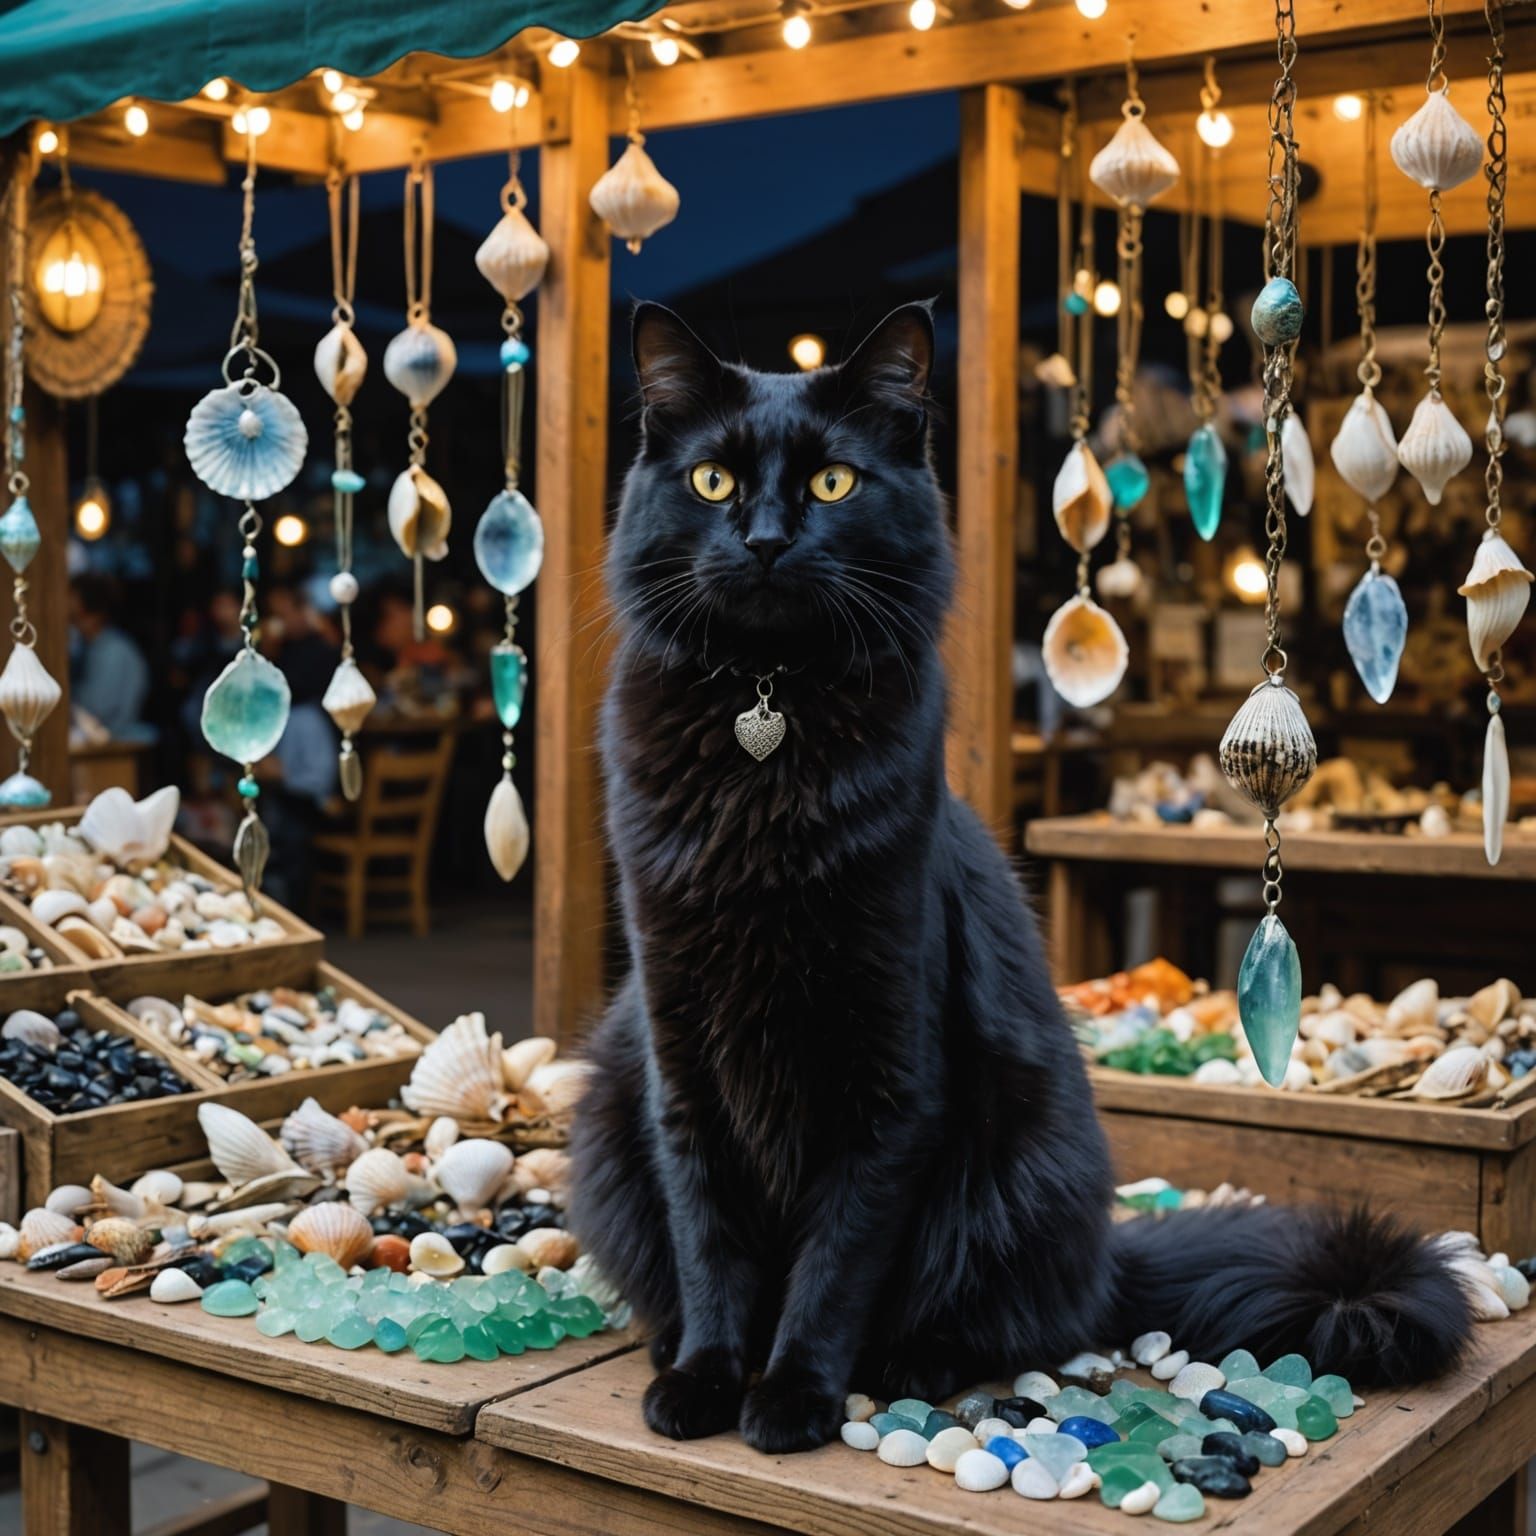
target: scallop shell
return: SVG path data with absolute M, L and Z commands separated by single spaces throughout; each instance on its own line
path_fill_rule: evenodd
M 1467 628 L 1473 656 L 1480 671 L 1488 671 L 1492 652 L 1502 647 L 1516 629 L 1528 606 L 1533 577 L 1501 534 L 1488 530 L 1479 544 L 1470 571 L 1457 592 L 1467 599 Z
M 474 263 L 481 274 L 510 305 L 516 303 L 534 289 L 543 278 L 550 255 L 548 246 L 519 206 L 510 206 L 476 251 Z
M 313 361 L 314 371 L 323 389 L 338 405 L 347 406 L 353 401 L 365 378 L 368 365 L 367 354 L 351 325 L 339 321 L 316 344 Z
M 92 1205 L 94 1198 L 90 1189 L 84 1186 L 74 1185 L 62 1185 L 51 1191 L 44 1202 L 44 1209 L 64 1216 L 75 1217 Z
M 1391 157 L 1400 171 L 1425 189 L 1451 190 L 1473 178 L 1481 170 L 1484 145 L 1480 133 L 1451 105 L 1447 89 L 1429 91 L 1425 103 L 1394 131 L 1390 144 Z
M 287 1239 L 303 1252 L 325 1254 L 344 1268 L 350 1268 L 367 1256 L 373 1246 L 374 1234 L 368 1219 L 349 1204 L 339 1201 L 328 1201 L 307 1207 L 296 1215 L 288 1225 Z
M 429 1160 L 434 1161 L 441 1157 L 459 1140 L 460 1132 L 457 1121 L 450 1116 L 438 1116 L 433 1120 L 426 1133 L 423 1144 L 425 1153 Z
M 410 1264 L 413 1271 L 439 1278 L 446 1278 L 460 1273 L 465 1266 L 465 1261 L 442 1235 L 434 1231 L 419 1234 L 412 1239 L 410 1246 Z
M 1105 701 L 1115 690 L 1124 676 L 1128 660 L 1128 648 L 1121 630 L 1111 615 L 1092 601 L 1076 595 L 1054 613 L 1045 630 L 1042 644 L 1044 665 L 1050 681 L 1062 698 L 1075 707 L 1087 708 Z
M 253 1121 L 242 1113 L 225 1105 L 210 1102 L 200 1105 L 197 1112 L 199 1124 L 207 1140 L 210 1156 L 223 1178 L 234 1185 L 241 1185 L 268 1174 L 294 1171 L 296 1166 L 286 1151 Z
M 1060 534 L 1072 548 L 1080 553 L 1088 552 L 1101 541 L 1109 527 L 1112 507 L 1112 497 L 1105 474 L 1086 442 L 1076 442 L 1069 450 L 1056 477 L 1053 488 L 1053 511 Z
M 35 1010 L 21 1009 L 10 1014 L 0 1028 L 0 1037 L 9 1040 L 21 1040 L 32 1046 L 50 1052 L 55 1051 L 62 1041 L 62 1034 L 53 1020 Z
M 155 1234 L 128 1218 L 115 1216 L 97 1220 L 85 1232 L 85 1242 L 109 1255 L 118 1263 L 125 1266 L 133 1266 L 143 1263 L 155 1245 Z
M 460 1140 L 444 1153 L 433 1170 L 434 1179 L 462 1210 L 472 1212 L 490 1205 L 511 1172 L 514 1160 L 512 1152 L 505 1144 L 481 1138 Z
M 278 493 L 292 483 L 303 464 L 309 438 L 299 412 L 284 395 L 264 385 L 244 380 L 210 391 L 191 411 L 184 433 L 184 447 L 193 472 L 211 491 L 238 500 L 260 501 Z
M 618 160 L 592 187 L 589 197 L 591 209 L 607 223 L 615 236 L 625 241 L 629 250 L 638 253 L 644 241 L 675 218 L 680 206 L 680 196 L 676 188 L 665 180 L 639 142 L 631 140 Z
M 89 905 L 83 896 L 73 890 L 59 889 L 42 890 L 31 903 L 32 915 L 40 922 L 52 928 L 63 918 L 72 915 L 84 915 L 89 911 Z
M 37 729 L 58 704 L 62 696 L 61 687 L 44 668 L 32 646 L 18 643 L 13 648 L 0 677 L 0 711 L 17 741 L 29 744 Z
M 446 554 L 452 516 L 450 504 L 443 488 L 420 465 L 410 465 L 395 479 L 388 501 L 388 519 L 390 531 L 403 553 L 408 557 L 422 556 L 431 560 L 441 560 Z
M 1286 414 L 1281 428 L 1281 447 L 1283 478 L 1286 495 L 1299 515 L 1305 517 L 1311 512 L 1315 495 L 1315 461 L 1305 425 L 1293 409 Z
M 1256 686 L 1230 722 L 1219 744 L 1219 763 L 1230 784 L 1272 819 L 1281 806 L 1309 780 L 1317 765 L 1317 747 L 1297 695 L 1276 679 L 1267 679 Z
M 337 666 L 322 698 L 322 706 L 340 731 L 348 735 L 357 732 L 377 702 L 376 693 L 352 657 L 344 657 Z
M 573 1060 L 556 1060 L 535 1068 L 527 1080 L 522 1093 L 533 1096 L 548 1113 L 561 1114 L 574 1110 L 585 1090 L 590 1071 L 589 1065 L 585 1062 Z
M 530 830 L 519 792 L 510 776 L 504 776 L 497 783 L 487 805 L 483 829 L 487 851 L 494 868 L 503 882 L 512 880 L 524 864 L 530 845 Z
M 1430 505 L 1440 504 L 1444 486 L 1470 462 L 1472 455 L 1471 439 L 1439 394 L 1432 391 L 1421 399 L 1415 410 L 1409 426 L 1398 444 L 1398 461 L 1418 481 Z
M 129 1192 L 145 1202 L 146 1206 L 173 1207 L 182 1197 L 185 1187 L 183 1179 L 171 1170 L 158 1169 L 149 1171 L 137 1178 Z
M 365 1216 L 370 1216 L 390 1206 L 404 1202 L 411 1190 L 411 1175 L 399 1155 L 387 1148 L 376 1147 L 361 1154 L 348 1166 L 343 1180 L 352 1206 Z
M 56 924 L 56 930 L 60 937 L 66 940 L 90 960 L 107 960 L 121 958 L 122 952 L 114 942 L 92 921 L 85 917 L 71 915 L 63 918 Z
M 1089 168 L 1090 180 L 1118 204 L 1143 209 L 1172 187 L 1179 180 L 1180 170 L 1177 160 L 1154 136 L 1139 112 L 1128 112 L 1112 138 L 1094 157 Z
M 503 1073 L 506 1086 L 514 1091 L 520 1090 L 526 1083 L 531 1073 L 537 1068 L 553 1060 L 557 1053 L 556 1041 L 546 1036 L 532 1036 L 516 1042 L 503 1052 Z
M 28 1210 L 23 1216 L 19 1225 L 19 1238 L 16 1256 L 21 1262 L 25 1262 L 41 1249 L 63 1243 L 79 1241 L 83 1230 L 71 1217 L 42 1207 Z
M 351 1167 L 368 1149 L 368 1143 L 345 1122 L 321 1107 L 313 1097 L 307 1097 L 283 1122 L 280 1132 L 280 1143 L 302 1168 L 321 1173 Z
M 1482 809 L 1485 855 L 1490 866 L 1497 865 L 1502 855 L 1505 825 L 1508 819 L 1510 799 L 1510 772 L 1505 730 L 1500 712 L 1494 712 L 1490 716 L 1485 737 L 1482 782 Z
M 438 396 L 454 374 L 457 362 L 456 346 L 447 333 L 427 320 L 416 320 L 393 337 L 386 347 L 383 363 L 385 378 L 417 409 L 425 408 Z
M 1412 1097 L 1432 1099 L 1453 1099 L 1463 1097 L 1477 1090 L 1488 1074 L 1491 1059 L 1477 1046 L 1458 1046 L 1447 1051 L 1428 1065 L 1411 1091 Z
M 580 1254 L 579 1242 L 572 1234 L 562 1229 L 546 1227 L 533 1229 L 519 1237 L 516 1245 L 531 1258 L 536 1269 L 548 1267 L 567 1270 Z
M 149 1295 L 151 1300 L 164 1304 L 182 1303 L 199 1299 L 203 1293 L 203 1288 L 183 1269 L 168 1267 L 158 1272 L 150 1286 Z
M 408 1084 L 401 1090 L 402 1103 L 419 1114 L 448 1115 L 463 1122 L 501 1121 L 510 1103 L 501 1076 L 501 1035 L 487 1035 L 483 1013 L 466 1014 L 447 1027 L 416 1061 Z
M 1345 483 L 1368 502 L 1374 503 L 1388 492 L 1399 470 L 1397 444 L 1389 416 L 1370 389 L 1366 389 L 1351 404 L 1329 449 L 1332 462 Z

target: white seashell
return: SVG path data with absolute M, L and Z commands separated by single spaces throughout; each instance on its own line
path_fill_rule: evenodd
M 1236 1063 L 1217 1057 L 1202 1063 L 1196 1070 L 1192 1077 L 1192 1081 L 1209 1084 L 1228 1085 L 1240 1082 L 1243 1076 Z
M 413 558 L 418 554 L 429 560 L 441 560 L 446 554 L 452 516 L 451 507 L 443 488 L 420 465 L 410 465 L 395 479 L 388 501 L 388 522 L 391 533 L 404 555 Z
M 176 1268 L 165 1268 L 155 1275 L 149 1290 L 150 1299 L 163 1304 L 172 1304 L 196 1300 L 202 1296 L 203 1288 L 184 1270 Z
M 1491 1263 L 1500 1297 L 1511 1312 L 1523 1310 L 1529 1305 L 1531 1297 L 1530 1283 L 1520 1271 L 1507 1264 L 1497 1264 Z
M 1229 783 L 1271 818 L 1286 801 L 1309 780 L 1317 765 L 1317 746 L 1297 695 L 1278 681 L 1268 680 L 1257 685 L 1230 722 L 1217 750 L 1220 765 Z
M 122 952 L 93 920 L 75 914 L 61 918 L 56 926 L 57 933 L 85 955 L 88 959 L 101 960 L 120 958 Z
M 269 1174 L 294 1171 L 296 1166 L 285 1150 L 253 1121 L 239 1111 L 222 1104 L 209 1102 L 198 1106 L 198 1122 L 207 1140 L 210 1157 L 222 1176 L 233 1185 L 240 1185 Z
M 187 1229 L 190 1236 L 199 1240 L 245 1232 L 260 1233 L 269 1222 L 282 1219 L 294 1211 L 291 1203 L 270 1202 L 227 1210 L 214 1215 L 193 1214 L 188 1218 Z
M 73 1218 L 93 1203 L 92 1191 L 85 1186 L 73 1185 L 62 1185 L 50 1192 L 45 1201 L 44 1208 L 51 1212 Z
M 1429 1064 L 1411 1091 L 1412 1097 L 1432 1099 L 1452 1099 L 1466 1096 L 1481 1086 L 1488 1073 L 1490 1060 L 1482 1050 L 1473 1046 L 1453 1047 Z
M 915 1431 L 896 1428 L 879 1439 L 877 1454 L 882 1462 L 895 1467 L 914 1467 L 926 1464 L 929 1443 L 923 1436 Z
M 1505 825 L 1509 817 L 1510 794 L 1510 771 L 1505 730 L 1500 712 L 1490 714 L 1484 745 L 1482 783 L 1482 809 L 1485 855 L 1490 866 L 1497 865 L 1502 855 Z
M 86 915 L 89 911 L 89 905 L 83 896 L 72 890 L 64 889 L 49 889 L 41 892 L 36 896 L 31 905 L 32 915 L 40 922 L 50 927 L 56 925 L 62 918 L 72 915 Z
M 1057 352 L 1048 356 L 1035 366 L 1035 377 L 1042 383 L 1054 388 L 1069 389 L 1076 384 L 1076 375 L 1071 363 L 1063 354 Z
M 590 1071 L 588 1063 L 574 1060 L 555 1060 L 533 1069 L 523 1091 L 536 1097 L 550 1113 L 559 1114 L 574 1110 L 585 1090 Z
M 543 278 L 550 255 L 549 247 L 528 219 L 519 205 L 509 207 L 477 250 L 474 258 L 477 269 L 508 304 L 515 304 L 533 290 Z
M 389 1148 L 375 1147 L 361 1154 L 348 1166 L 343 1180 L 351 1205 L 365 1216 L 371 1216 L 388 1207 L 405 1201 L 411 1190 L 411 1176 L 402 1159 Z
M 1099 569 L 1095 577 L 1095 587 L 1100 597 L 1106 600 L 1121 600 L 1133 597 L 1142 585 L 1142 572 L 1136 561 L 1128 557 L 1122 557 L 1108 563 Z
M 1033 1369 L 1015 1377 L 1013 1385 L 1013 1395 L 1027 1397 L 1042 1403 L 1046 1398 L 1057 1395 L 1060 1389 L 1056 1381 L 1046 1373 Z
M 557 1052 L 556 1041 L 546 1036 L 532 1036 L 516 1042 L 503 1052 L 503 1075 L 507 1087 L 514 1091 L 521 1090 L 535 1069 L 553 1060 Z
M 1488 671 L 1492 652 L 1502 647 L 1516 629 L 1528 606 L 1533 578 L 1504 537 L 1490 529 L 1480 542 L 1471 568 L 1458 593 L 1467 598 L 1467 624 L 1472 653 L 1480 671 Z
M 955 1480 L 958 1487 L 965 1491 L 986 1492 L 1001 1487 L 1009 1481 L 1010 1473 L 1008 1466 L 1000 1459 L 984 1449 L 967 1450 L 959 1457 L 955 1465 Z
M 8 1261 L 17 1259 L 20 1241 L 20 1235 L 16 1227 L 0 1221 L 0 1261 Z
M 1160 1485 L 1154 1481 L 1148 1481 L 1127 1493 L 1122 1498 L 1119 1507 L 1122 1512 L 1129 1515 L 1140 1515 L 1151 1511 L 1161 1497 Z
M 487 805 L 483 828 L 486 848 L 494 869 L 503 881 L 511 881 L 523 865 L 529 849 L 531 834 L 519 792 L 510 776 L 504 776 L 497 782 Z
M 1114 692 L 1125 674 L 1129 652 L 1122 632 L 1112 616 L 1090 600 L 1076 595 L 1055 612 L 1047 625 L 1042 644 L 1045 669 L 1057 693 L 1072 706 L 1086 708 L 1101 703 Z
M 1088 169 L 1091 181 L 1119 204 L 1143 209 L 1172 187 L 1179 180 L 1180 170 L 1177 160 L 1153 135 L 1140 112 L 1128 111 L 1113 137 L 1094 157 Z
M 481 1260 L 481 1272 L 488 1276 L 514 1270 L 527 1273 L 533 1270 L 533 1259 L 514 1243 L 497 1244 L 487 1251 Z
M 43 849 L 42 839 L 35 829 L 27 826 L 12 826 L 0 831 L 0 854 L 7 858 L 26 857 L 34 858 L 41 856 Z
M 1484 144 L 1479 132 L 1450 104 L 1448 87 L 1428 92 L 1426 102 L 1394 131 L 1390 144 L 1391 157 L 1400 171 L 1425 189 L 1451 190 L 1476 176 L 1481 168 Z
M 1471 1284 L 1463 1287 L 1469 1301 L 1474 1321 L 1501 1321 L 1510 1315 L 1508 1307 L 1497 1290 L 1480 1284 Z
M 1101 541 L 1109 527 L 1112 509 L 1112 497 L 1105 474 L 1086 442 L 1076 442 L 1069 450 L 1057 474 L 1053 488 L 1053 511 L 1058 528 L 1066 542 L 1080 553 L 1089 551 Z
M 348 735 L 357 732 L 377 702 L 376 693 L 352 657 L 344 657 L 337 666 L 322 698 L 322 706 L 341 732 Z
M 415 1062 L 409 1083 L 401 1090 L 402 1103 L 419 1114 L 447 1115 L 468 1122 L 500 1121 L 510 1104 L 501 1081 L 501 1035 L 487 1035 L 483 1013 L 466 1014 L 447 1027 Z
M 435 1162 L 459 1139 L 460 1131 L 457 1121 L 450 1116 L 438 1116 L 430 1125 L 424 1139 L 424 1150 L 428 1159 Z
M 24 1262 L 41 1249 L 58 1244 L 78 1240 L 82 1228 L 72 1217 L 39 1206 L 26 1212 L 20 1221 L 17 1257 Z
M 281 1144 L 302 1168 L 321 1173 L 352 1166 L 368 1149 L 367 1143 L 350 1125 L 321 1107 L 313 1097 L 306 1097 L 298 1108 L 284 1119 L 280 1132 Z
M 1391 1033 L 1400 1036 L 1407 1036 L 1434 1029 L 1437 1020 L 1440 998 L 1438 983 L 1432 978 L 1425 978 L 1411 984 L 1397 995 L 1388 1006 L 1385 1023 Z
M 535 1228 L 518 1238 L 517 1243 L 532 1260 L 536 1270 L 548 1267 L 567 1269 L 575 1262 L 579 1254 L 579 1245 L 574 1235 L 560 1228 L 543 1227 Z
M 1171 1336 L 1163 1331 L 1150 1331 L 1139 1336 L 1132 1342 L 1130 1354 L 1137 1364 L 1149 1367 L 1171 1352 Z
M 433 1169 L 433 1178 L 463 1211 L 473 1212 L 489 1205 L 510 1174 L 515 1156 L 505 1144 L 482 1138 L 460 1140 L 446 1151 Z
M 211 491 L 238 500 L 260 501 L 278 493 L 293 481 L 303 464 L 309 438 L 299 411 L 284 395 L 264 385 L 242 380 L 208 392 L 191 411 L 184 433 L 184 447 L 193 472 Z
M 1189 1363 L 1190 1358 L 1187 1351 L 1180 1349 L 1162 1357 L 1150 1367 L 1151 1373 L 1159 1381 L 1172 1381 Z
M 112 1215 L 125 1217 L 131 1220 L 138 1220 L 145 1215 L 145 1206 L 142 1198 L 130 1190 L 117 1186 L 100 1174 L 93 1176 L 90 1186 L 93 1204 Z
M 1281 448 L 1284 485 L 1287 496 L 1298 515 L 1305 517 L 1311 512 L 1315 495 L 1315 461 L 1304 424 L 1296 412 L 1292 410 L 1286 414 L 1281 431 Z
M 880 1434 L 866 1421 L 848 1421 L 841 1426 L 840 1435 L 843 1443 L 854 1449 L 863 1451 L 876 1450 L 880 1441 Z M 966 1437 L 974 1447 L 974 1439 L 967 1430 Z
M 32 646 L 18 643 L 14 645 L 0 677 L 0 709 L 13 735 L 20 743 L 29 744 L 37 729 L 58 704 L 63 691 L 39 660 Z
M 1010 1438 L 1012 1434 L 1012 1426 L 1005 1420 L 994 1418 L 985 1418 L 977 1422 L 973 1432 L 980 1445 L 991 1439 L 997 1437 Z
M 130 1192 L 149 1206 L 172 1207 L 181 1199 L 186 1186 L 182 1178 L 171 1170 L 158 1169 L 147 1172 L 139 1177 L 131 1187 Z
M 570 1154 L 564 1147 L 533 1148 L 516 1159 L 512 1187 L 518 1193 L 529 1197 L 535 1188 L 562 1195 L 570 1183 Z
M 615 236 L 625 241 L 629 250 L 638 253 L 644 240 L 675 219 L 680 205 L 680 194 L 660 173 L 639 142 L 631 140 L 618 160 L 592 187 L 589 197 L 591 209 L 607 223 Z
M 874 1399 L 863 1393 L 850 1393 L 845 1396 L 844 1411 L 846 1419 L 853 1422 L 867 1422 L 878 1411 L 878 1405 Z
M 1430 505 L 1440 504 L 1445 485 L 1470 462 L 1472 455 L 1471 439 L 1439 394 L 1432 390 L 1421 399 L 1415 410 L 1409 426 L 1398 444 L 1399 463 L 1418 481 Z
M 1063 1499 L 1072 1499 L 1080 1497 L 1098 1488 L 1101 1484 L 1101 1478 L 1084 1460 L 1071 1465 L 1062 1481 L 1059 1490 L 1059 1497 Z
M 366 352 L 350 324 L 338 322 L 316 344 L 313 361 L 314 371 L 323 389 L 338 405 L 347 406 L 352 403 L 366 376 L 368 361 Z
M 287 1229 L 288 1240 L 305 1253 L 324 1253 L 345 1269 L 359 1263 L 369 1254 L 375 1236 L 368 1219 L 347 1202 L 329 1201 L 306 1207 L 293 1218 Z
M 30 1045 L 49 1052 L 55 1051 L 62 1042 L 62 1034 L 53 1020 L 34 1010 L 22 1009 L 9 1014 L 0 1030 L 0 1038 L 21 1040 Z
M 1198 1403 L 1207 1391 L 1220 1389 L 1226 1385 L 1225 1374 L 1213 1365 L 1203 1362 L 1191 1362 L 1182 1368 L 1171 1380 L 1167 1389 L 1172 1395 Z
M 465 1261 L 442 1235 L 435 1232 L 417 1234 L 410 1243 L 410 1262 L 412 1270 L 434 1277 L 444 1278 L 456 1275 L 464 1269 Z
M 427 320 L 415 320 L 390 340 L 386 348 L 383 364 L 386 379 L 417 409 L 425 408 L 438 396 L 453 376 L 457 362 L 456 346 L 445 332 Z
M 1378 501 L 1390 488 L 1399 470 L 1397 444 L 1389 416 L 1368 387 L 1351 403 L 1330 446 L 1330 455 L 1335 468 L 1348 486 L 1370 503 Z

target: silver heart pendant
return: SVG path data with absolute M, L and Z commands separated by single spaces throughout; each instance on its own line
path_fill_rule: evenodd
M 769 709 L 765 701 L 760 701 L 758 705 L 739 714 L 735 720 L 735 734 L 740 745 L 758 761 L 763 761 L 781 745 L 787 733 L 786 721 L 782 713 Z

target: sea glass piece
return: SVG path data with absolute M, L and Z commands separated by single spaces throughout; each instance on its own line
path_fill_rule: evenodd
M 1373 567 L 1365 572 L 1347 600 L 1342 628 L 1346 646 L 1367 693 L 1379 704 L 1386 703 L 1393 692 L 1406 640 L 1408 614 L 1399 586 L 1392 576 Z
M 51 802 L 51 792 L 35 778 L 27 773 L 19 771 L 13 773 L 0 784 L 0 806 L 9 809 L 35 809 L 48 806 Z
M 386 1353 L 394 1353 L 404 1348 L 407 1342 L 405 1329 L 396 1319 L 386 1316 L 381 1318 L 375 1323 L 373 1331 L 373 1342 L 380 1351 Z
M 1220 525 L 1228 465 L 1228 454 L 1219 432 L 1212 423 L 1206 422 L 1196 429 L 1186 448 L 1184 471 L 1186 495 L 1193 523 L 1199 537 L 1208 542 L 1214 537 Z
M 1205 1512 L 1204 1496 L 1192 1483 L 1178 1483 L 1175 1487 L 1162 1494 L 1152 1511 L 1154 1518 L 1173 1523 L 1187 1523 L 1201 1518 Z
M 16 574 L 21 574 L 31 562 L 40 547 L 40 531 L 27 497 L 17 497 L 0 519 L 0 553 Z
M 201 1298 L 201 1308 L 212 1315 L 224 1317 L 237 1317 L 253 1315 L 259 1308 L 259 1301 L 250 1285 L 242 1280 L 224 1280 L 216 1283 L 205 1290 Z
M 527 668 L 526 656 L 521 647 L 510 641 L 504 640 L 495 645 L 490 654 L 490 668 L 494 701 L 498 717 L 506 730 L 515 729 L 521 718 L 526 688 Z
M 359 1312 L 353 1311 L 338 1318 L 325 1336 L 332 1345 L 347 1350 L 359 1348 L 373 1341 L 374 1329 Z
M 536 578 L 542 563 L 544 548 L 544 532 L 540 518 L 525 496 L 519 490 L 504 490 L 492 498 L 476 527 L 473 544 L 476 562 L 488 583 L 508 596 L 521 592 Z
M 1118 455 L 1105 466 L 1104 470 L 1116 507 L 1122 510 L 1132 510 L 1146 495 L 1150 487 L 1150 476 L 1144 463 L 1137 454 L 1124 453 Z
M 494 1339 L 482 1323 L 465 1328 L 462 1336 L 465 1353 L 472 1359 L 487 1361 L 495 1360 L 500 1352 Z
M 1349 1381 L 1336 1374 L 1326 1374 L 1315 1378 L 1311 1385 L 1312 1395 L 1323 1401 L 1339 1419 L 1350 1417 L 1354 1411 L 1354 1396 Z
M 604 1315 L 601 1308 L 587 1296 L 575 1295 L 552 1301 L 546 1312 L 562 1326 L 566 1335 L 575 1338 L 586 1338 L 604 1327 Z M 928 1406 L 917 1400 L 900 1400 L 924 1408 Z M 926 1424 L 927 1413 L 923 1415 L 922 1424 Z M 896 1405 L 892 1404 L 892 1411 L 896 1412 Z
M 291 704 L 291 691 L 282 670 L 257 652 L 243 647 L 205 693 L 201 721 L 204 737 L 217 752 L 239 763 L 252 763 L 266 756 L 275 748 L 287 725 Z
M 1239 973 L 1238 996 L 1241 1025 L 1263 1078 L 1277 1088 L 1284 1079 L 1299 1028 L 1302 992 L 1300 960 L 1296 947 L 1279 916 L 1270 913 L 1261 920 L 1246 951 Z
M 1329 1438 L 1337 1432 L 1338 1426 L 1336 1416 L 1328 1404 L 1318 1397 L 1312 1396 L 1296 1407 L 1296 1427 L 1310 1442 Z
M 1218 1364 L 1218 1368 L 1227 1378 L 1229 1383 L 1259 1374 L 1258 1360 L 1246 1349 L 1237 1349 L 1228 1353 Z
M 1313 1378 L 1311 1367 L 1307 1359 L 1298 1353 L 1289 1353 L 1278 1358 L 1262 1371 L 1262 1376 L 1280 1385 L 1301 1388 L 1311 1387 Z

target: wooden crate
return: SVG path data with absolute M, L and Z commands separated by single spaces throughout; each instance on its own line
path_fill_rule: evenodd
M 1502 1110 L 1468 1109 L 1253 1088 L 1197 1084 L 1183 1079 L 1123 1073 L 1095 1067 L 1090 1070 L 1100 1118 L 1106 1129 L 1120 1182 L 1159 1175 L 1179 1186 L 1209 1189 L 1226 1180 L 1277 1201 L 1348 1204 L 1364 1200 L 1424 1232 L 1459 1228 L 1477 1233 L 1486 1249 L 1521 1257 L 1536 1253 L 1536 1099 Z
M 0 889 L 0 925 L 17 928 L 46 953 L 53 963 L 46 972 L 34 971 L 0 973 L 0 1011 L 20 1004 L 7 1004 L 7 986 L 44 974 L 55 976 L 65 972 L 77 987 L 86 983 L 86 973 L 80 954 L 51 928 L 36 921 L 26 904 Z

